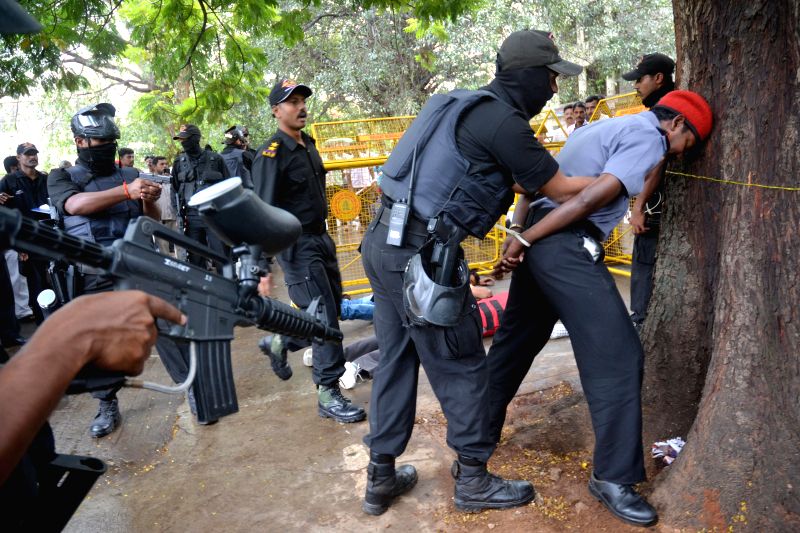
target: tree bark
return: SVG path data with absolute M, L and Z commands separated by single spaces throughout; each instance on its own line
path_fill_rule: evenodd
M 685 435 L 688 443 L 676 462 L 657 478 L 652 500 L 666 525 L 713 530 L 800 531 L 800 332 L 800 244 L 800 192 L 724 184 L 668 174 L 667 205 L 659 248 L 656 283 L 646 326 L 645 433 L 649 438 Z M 715 129 L 700 161 L 679 169 L 697 175 L 779 187 L 798 187 L 800 167 L 800 23 L 797 0 L 674 0 L 679 86 L 699 92 L 710 101 L 715 117 Z

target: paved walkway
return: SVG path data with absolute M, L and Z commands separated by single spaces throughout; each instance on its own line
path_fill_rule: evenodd
M 342 425 L 318 417 L 310 369 L 302 365 L 300 352 L 289 356 L 295 376 L 286 383 L 275 377 L 256 345 L 261 333 L 258 329 L 238 329 L 232 348 L 240 412 L 205 428 L 196 424 L 183 397 L 125 388 L 119 395 L 124 424 L 120 430 L 99 441 L 88 437 L 88 425 L 94 415 L 97 403 L 88 395 L 66 397 L 52 417 L 59 452 L 92 455 L 107 461 L 109 472 L 101 478 L 66 529 L 71 532 L 190 531 L 350 531 L 398 528 L 426 531 L 441 530 L 452 509 L 452 482 L 448 471 L 454 455 L 444 444 L 444 419 L 423 372 L 420 381 L 417 426 L 407 451 L 398 462 L 413 462 L 421 477 L 416 488 L 381 517 L 368 517 L 360 511 L 369 452 L 361 441 L 368 429 L 367 423 Z M 524 380 L 521 393 L 537 391 L 565 381 L 579 387 L 569 339 L 551 340 Z M 372 334 L 372 324 L 356 321 L 344 323 L 345 343 Z M 348 391 L 353 400 L 369 409 L 370 382 L 365 382 Z M 145 378 L 168 383 L 168 376 L 154 356 L 146 367 Z M 627 278 L 619 278 L 620 290 L 628 298 Z M 503 281 L 493 289 L 502 291 L 509 283 Z M 284 297 L 286 291 L 280 288 L 277 296 Z

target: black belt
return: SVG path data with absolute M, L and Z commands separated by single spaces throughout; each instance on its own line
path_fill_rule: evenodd
M 427 230 L 427 224 L 412 215 L 408 218 L 406 226 L 406 233 L 427 238 L 429 234 Z M 387 207 L 382 207 L 379 217 L 379 222 L 389 227 L 391 216 L 391 209 Z
M 564 229 L 575 230 L 581 230 L 585 232 L 599 243 L 601 243 L 605 240 L 603 232 L 591 222 L 587 220 L 583 220 L 572 224 Z M 534 208 L 528 216 L 528 222 L 525 227 L 529 227 L 535 224 L 544 218 L 547 214 L 555 209 L 551 207 L 540 207 L 538 208 Z
M 430 236 L 427 231 L 427 225 L 412 216 L 408 219 L 406 227 L 405 245 L 418 248 L 422 246 L 429 240 Z M 380 224 L 389 227 L 391 215 L 391 210 L 383 205 L 377 217 Z

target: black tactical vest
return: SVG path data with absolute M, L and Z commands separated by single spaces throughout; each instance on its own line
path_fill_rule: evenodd
M 102 245 L 107 246 L 117 239 L 123 237 L 130 221 L 136 218 L 142 214 L 139 202 L 134 200 L 124 200 L 103 211 L 89 215 L 65 215 L 63 221 L 64 229 L 71 235 L 92 240 Z M 111 175 L 102 177 L 92 176 L 87 168 L 79 164 L 65 170 L 69 175 L 71 180 L 80 188 L 81 192 L 99 192 L 120 186 L 123 181 L 130 183 L 138 178 L 138 171 L 131 168 L 116 168 Z
M 481 101 L 490 98 L 497 99 L 496 95 L 487 91 L 475 91 L 457 90 L 449 93 L 432 96 L 400 140 L 383 167 L 384 178 L 381 182 L 381 189 L 393 201 L 407 199 L 408 195 L 413 155 L 416 146 L 416 173 L 412 203 L 412 208 L 418 219 L 427 220 L 433 217 L 442 217 L 445 223 L 455 223 L 468 233 L 478 238 L 483 238 L 512 203 L 514 196 L 504 175 L 498 170 L 472 172 L 470 163 L 459 151 L 456 140 L 456 128 L 460 117 L 469 109 Z

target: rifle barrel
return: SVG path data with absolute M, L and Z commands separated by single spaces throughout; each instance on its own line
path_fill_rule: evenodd
M 22 216 L 21 212 L 0 206 L 0 248 L 5 244 L 18 250 L 25 252 L 48 257 L 55 255 L 60 259 L 100 268 L 107 268 L 111 266 L 113 259 L 113 252 L 99 244 L 72 236 L 61 230 Z

